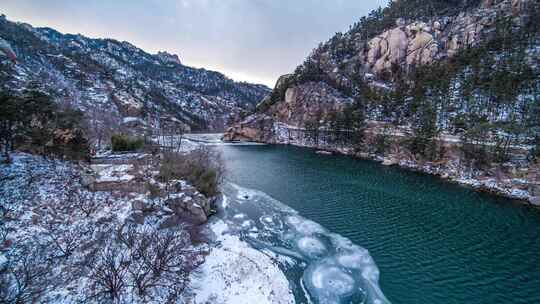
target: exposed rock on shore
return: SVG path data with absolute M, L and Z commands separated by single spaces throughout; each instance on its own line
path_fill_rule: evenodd
M 181 180 L 164 183 L 158 181 L 157 161 L 147 154 L 129 153 L 131 154 L 110 154 L 104 157 L 96 158 L 90 168 L 84 175 L 85 184 L 93 191 L 118 192 L 128 194 L 139 194 L 152 196 L 152 201 L 162 201 L 161 208 L 166 208 L 171 211 L 173 218 L 169 218 L 166 225 L 170 226 L 175 220 L 179 222 L 187 220 L 195 224 L 201 224 L 206 222 L 211 211 L 211 201 L 186 182 Z M 134 201 L 135 217 L 140 222 L 143 215 L 137 211 L 156 211 L 151 208 L 143 207 L 144 201 Z

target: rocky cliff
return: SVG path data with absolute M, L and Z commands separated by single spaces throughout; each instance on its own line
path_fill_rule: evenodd
M 265 86 L 236 82 L 217 72 L 192 68 L 182 64 L 178 55 L 161 52 L 155 55 L 149 54 L 129 43 L 108 39 L 93 39 L 79 35 L 63 34 L 49 28 L 35 28 L 27 24 L 11 22 L 4 15 L 0 19 L 0 53 L 7 56 L 0 56 L 0 87 L 5 90 L 39 89 L 48 93 L 60 102 L 68 102 L 94 118 L 101 121 L 105 117 L 120 123 L 156 126 L 159 120 L 176 122 L 184 127 L 199 130 L 222 130 L 229 119 L 248 109 L 252 109 L 270 90 Z M 10 63 L 7 59 L 18 60 L 17 64 Z
M 524 0 L 480 1 L 409 1 L 393 1 L 387 8 L 375 11 L 363 18 L 346 33 L 339 33 L 327 42 L 319 45 L 296 71 L 279 79 L 272 93 L 260 103 L 254 113 L 231 127 L 225 135 L 226 140 L 251 140 L 274 143 L 284 143 L 337 151 L 400 165 L 435 174 L 480 188 L 491 189 L 510 197 L 526 198 L 536 196 L 539 182 L 537 159 L 539 138 L 540 88 L 540 63 L 539 6 L 537 2 Z

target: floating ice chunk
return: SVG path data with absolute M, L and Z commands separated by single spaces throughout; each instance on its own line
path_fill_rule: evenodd
M 257 250 L 274 253 L 270 255 L 276 261 L 285 260 L 277 263 L 287 268 L 294 269 L 293 273 L 303 272 L 301 284 L 304 290 L 303 294 L 309 302 L 320 303 L 363 303 L 370 304 L 377 303 L 384 304 L 389 303 L 378 286 L 379 271 L 368 251 L 342 236 L 330 232 L 319 224 L 304 218 L 289 207 L 260 191 L 243 188 L 233 184 L 228 184 L 223 188 L 229 199 L 228 207 L 224 211 L 225 219 L 227 219 L 233 234 L 238 233 Z M 257 232 L 258 227 L 262 232 Z
M 260 218 L 261 223 L 272 223 L 273 221 L 273 220 L 272 216 L 264 216 Z
M 307 235 L 311 235 L 317 233 L 323 234 L 327 233 L 326 229 L 325 229 L 320 225 L 314 222 L 295 215 L 296 216 L 287 216 L 286 220 L 289 226 L 300 234 Z
M 356 269 L 361 269 L 367 265 L 373 265 L 375 264 L 368 251 L 362 248 L 358 249 L 360 250 L 340 254 L 337 256 L 337 260 L 340 265 L 347 268 Z
M 315 259 L 320 258 L 327 254 L 328 250 L 322 241 L 314 237 L 301 237 L 297 242 L 297 246 L 299 251 L 303 254 L 310 258 Z
M 250 228 L 254 226 L 254 222 L 251 220 L 245 220 L 247 221 L 243 221 L 241 225 L 244 228 Z
M 339 303 L 344 299 L 353 295 L 358 290 L 356 281 L 354 279 L 350 274 L 338 267 L 329 263 L 314 264 L 305 271 L 304 278 L 306 286 L 311 295 L 318 299 L 320 303 Z
M 242 220 L 248 217 L 246 216 L 248 215 L 241 213 L 235 215 L 232 217 L 236 220 Z
M 283 230 L 283 224 L 281 220 L 276 216 L 266 215 L 267 216 L 262 216 L 259 220 L 263 226 L 265 230 L 269 230 L 269 231 L 278 233 Z
M 254 221 L 252 220 L 246 220 L 242 222 L 241 227 L 243 229 L 247 231 L 254 232 L 258 232 L 258 228 L 256 226 Z
M 378 268 L 374 265 L 366 265 L 362 270 L 362 277 L 366 278 L 365 279 L 375 283 L 378 282 L 380 274 Z

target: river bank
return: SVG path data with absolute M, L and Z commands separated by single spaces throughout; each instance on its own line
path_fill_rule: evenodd
M 365 144 L 361 147 L 350 147 L 331 143 L 320 138 L 314 140 L 313 136 L 306 134 L 306 130 L 278 123 L 267 122 L 268 126 L 263 123 L 246 119 L 247 123 L 238 125 L 230 129 L 223 137 L 225 141 L 248 141 L 261 142 L 269 144 L 290 145 L 335 153 L 378 162 L 388 166 L 398 166 L 405 169 L 437 176 L 447 181 L 465 186 L 481 192 L 488 192 L 495 195 L 516 200 L 540 208 L 540 165 L 520 159 L 500 164 L 490 164 L 489 168 L 480 170 L 469 160 L 464 157 L 459 138 L 448 136 L 438 142 L 444 149 L 444 156 L 436 161 L 426 161 L 418 159 L 401 144 L 408 139 L 399 131 L 387 131 L 387 147 L 384 153 L 376 152 L 374 148 L 377 143 L 380 126 L 373 126 L 365 132 L 368 134 Z M 521 146 L 515 149 L 519 155 Z M 266 127 L 260 129 L 260 124 Z
M 526 181 L 518 179 L 500 181 L 495 178 L 484 176 L 482 171 L 471 170 L 467 173 L 459 169 L 459 165 L 450 163 L 451 167 L 446 164 L 444 166 L 435 162 L 428 162 L 420 163 L 405 159 L 401 159 L 392 155 L 386 156 L 379 154 L 356 153 L 350 149 L 326 149 L 320 150 L 316 148 L 297 145 L 301 147 L 313 149 L 318 152 L 320 151 L 355 157 L 355 158 L 374 161 L 386 166 L 396 166 L 403 169 L 435 176 L 449 182 L 457 184 L 480 192 L 484 192 L 518 201 L 536 207 L 540 207 L 540 199 L 532 193 L 540 194 L 539 190 L 534 190 L 528 186 Z

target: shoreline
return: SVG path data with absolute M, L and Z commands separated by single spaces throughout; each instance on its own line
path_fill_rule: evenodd
M 241 142 L 253 142 L 273 145 L 292 146 L 306 148 L 312 150 L 316 153 L 322 155 L 338 155 L 349 156 L 358 159 L 372 161 L 376 162 L 383 166 L 398 167 L 401 169 L 437 177 L 444 181 L 464 187 L 480 193 L 485 193 L 499 197 L 515 201 L 521 204 L 535 208 L 540 209 L 540 205 L 530 201 L 534 197 L 529 191 L 516 188 L 508 189 L 504 187 L 493 178 L 482 180 L 472 177 L 466 177 L 462 176 L 458 177 L 450 175 L 443 169 L 433 166 L 427 163 L 422 165 L 415 162 L 411 162 L 406 160 L 400 160 L 375 154 L 359 153 L 355 153 L 347 148 L 340 149 L 338 148 L 324 148 L 292 143 L 271 142 L 243 141 Z M 222 142 L 227 143 L 227 141 Z

